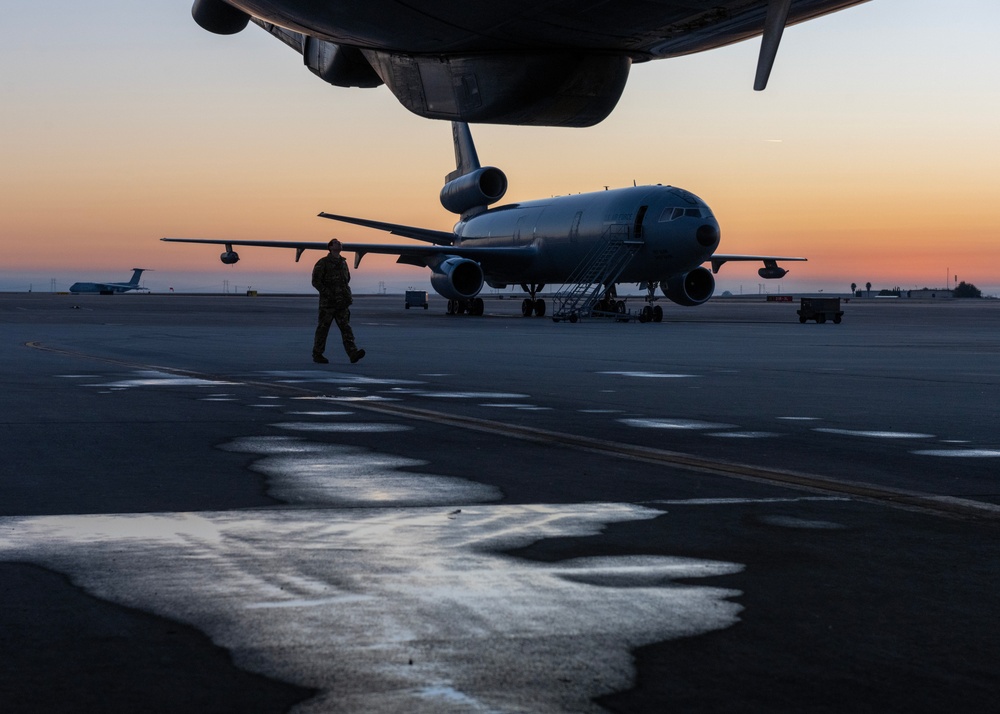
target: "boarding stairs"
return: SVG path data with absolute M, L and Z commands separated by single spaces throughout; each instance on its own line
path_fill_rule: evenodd
M 590 316 L 596 303 L 601 299 L 608 286 L 613 285 L 645 243 L 642 239 L 631 236 L 629 224 L 613 224 L 607 229 L 595 246 L 581 262 L 560 289 L 552 297 L 554 307 L 553 320 L 557 322 L 564 320 L 575 322 L 581 317 Z

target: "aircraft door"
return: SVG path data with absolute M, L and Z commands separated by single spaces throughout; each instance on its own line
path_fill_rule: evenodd
M 643 221 L 648 209 L 648 205 L 642 205 L 637 212 L 633 228 L 633 238 L 637 240 L 643 239 Z
M 572 244 L 576 244 L 579 237 L 579 229 L 582 217 L 582 211 L 578 211 L 574 216 L 569 234 L 570 242 Z

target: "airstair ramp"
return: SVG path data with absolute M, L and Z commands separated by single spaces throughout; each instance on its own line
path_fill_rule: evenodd
M 577 267 L 560 290 L 553 295 L 554 312 L 553 319 L 556 323 L 563 320 L 575 322 L 582 317 L 591 316 L 595 305 L 601 298 L 608 286 L 614 284 L 644 244 L 641 238 L 632 238 L 627 224 L 616 224 L 609 227 L 595 246 Z

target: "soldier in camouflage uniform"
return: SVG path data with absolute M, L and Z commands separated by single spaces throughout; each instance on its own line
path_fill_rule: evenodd
M 314 340 L 312 355 L 314 362 L 324 364 L 329 362 L 324 353 L 328 334 L 332 323 L 336 323 L 341 332 L 344 348 L 352 364 L 357 362 L 365 356 L 365 350 L 357 348 L 349 321 L 350 317 L 349 307 L 352 303 L 352 294 L 349 286 L 350 274 L 346 260 L 341 255 L 342 244 L 338 239 L 332 239 L 328 244 L 329 254 L 316 262 L 312 274 L 312 285 L 319 293 L 319 318 Z

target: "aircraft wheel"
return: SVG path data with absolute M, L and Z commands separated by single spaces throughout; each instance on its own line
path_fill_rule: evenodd
M 539 317 L 543 317 L 546 312 L 546 307 L 544 299 L 537 299 L 534 303 L 534 314 Z
M 658 323 L 662 322 L 663 316 L 663 310 L 661 306 L 658 305 L 653 308 L 652 312 L 652 316 L 653 322 Z
M 522 311 L 522 316 L 527 317 L 531 316 L 534 307 L 532 302 L 529 298 L 525 298 L 522 303 L 521 309 Z
M 476 297 L 471 302 L 469 311 L 470 315 L 478 316 L 482 316 L 484 314 L 485 308 L 484 302 L 482 298 Z
M 653 308 L 649 305 L 645 305 L 642 309 L 640 313 L 639 320 L 642 323 L 646 323 L 652 321 L 653 317 Z
M 455 315 L 455 300 L 449 299 L 447 303 L 446 314 L 449 315 Z

